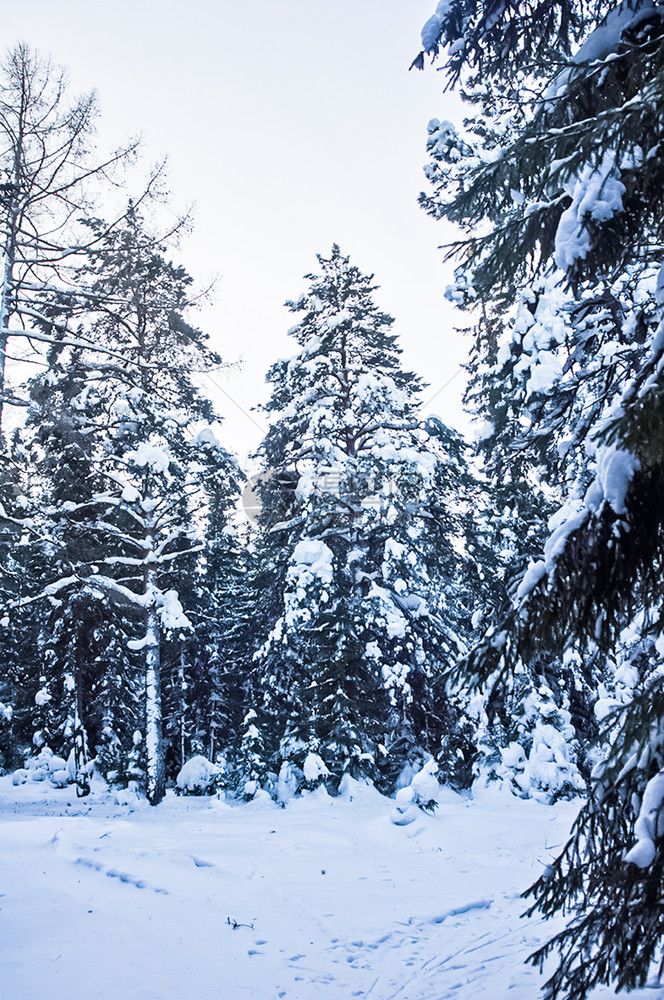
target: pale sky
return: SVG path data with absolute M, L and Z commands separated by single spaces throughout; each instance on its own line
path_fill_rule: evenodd
M 316 269 L 315 253 L 328 254 L 333 241 L 382 287 L 377 302 L 395 317 L 406 363 L 430 384 L 425 409 L 462 428 L 459 364 L 467 355 L 468 341 L 453 330 L 463 320 L 442 297 L 452 275 L 437 247 L 451 238 L 449 230 L 427 218 L 416 203 L 424 187 L 426 124 L 431 117 L 459 119 L 458 105 L 444 91 L 441 75 L 430 68 L 423 73 L 407 70 L 419 49 L 419 31 L 436 6 L 434 0 L 206 0 L 24 0 L 3 9 L 2 25 L 6 48 L 22 40 L 68 68 L 74 90 L 97 89 L 102 110 L 101 132 L 106 142 L 121 142 L 128 134 L 144 133 L 149 158 L 169 155 L 169 180 L 176 207 L 195 202 L 195 227 L 182 250 L 181 260 L 201 283 L 219 275 L 214 304 L 198 319 L 226 360 L 243 360 L 240 371 L 215 376 L 218 387 L 207 385 L 224 418 L 222 440 L 243 458 L 260 442 L 265 419 L 250 408 L 266 397 L 265 372 L 274 359 L 295 353 L 296 343 L 285 335 L 295 320 L 282 304 L 307 288 L 303 275 Z

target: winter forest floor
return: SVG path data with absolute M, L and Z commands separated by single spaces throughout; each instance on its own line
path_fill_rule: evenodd
M 551 807 L 493 792 L 472 800 L 450 792 L 434 816 L 424 815 L 406 827 L 394 826 L 389 818 L 393 803 L 369 788 L 354 784 L 350 792 L 334 800 L 319 791 L 292 802 L 283 810 L 267 800 L 232 806 L 214 798 L 168 798 L 153 809 L 130 793 L 113 794 L 97 789 L 88 798 L 34 784 L 13 788 L 10 778 L 0 778 L 0 960 L 2 995 L 13 1000 L 118 1000 L 213 1000 L 277 1000 L 345 1000 L 353 997 L 394 1000 L 537 1000 L 541 977 L 522 960 L 555 929 L 554 923 L 519 919 L 525 904 L 518 896 L 562 843 L 578 806 L 567 802 Z M 650 989 L 630 994 L 634 1000 L 662 995 Z M 615 993 L 600 989 L 592 1000 L 607 1000 Z

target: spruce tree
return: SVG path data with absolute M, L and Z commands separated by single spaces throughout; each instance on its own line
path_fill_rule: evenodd
M 12 609 L 20 602 L 28 601 L 40 589 L 42 568 L 51 553 L 48 537 L 29 500 L 35 476 L 23 443 L 15 432 L 1 458 L 1 487 L 4 501 L 0 503 L 0 641 L 0 698 L 4 708 L 2 714 L 3 758 L 0 766 L 9 769 L 21 765 L 24 756 L 30 752 L 34 731 L 34 699 L 39 687 L 34 665 L 39 662 L 39 637 L 43 622 L 43 609 L 28 604 L 20 613 Z
M 119 358 L 99 363 L 98 354 L 64 346 L 48 372 L 33 383 L 34 452 L 42 471 L 50 537 L 59 540 L 61 559 L 49 569 L 63 574 L 44 584 L 42 592 L 61 602 L 84 601 L 89 609 L 104 608 L 97 630 L 102 647 L 98 652 L 89 635 L 84 638 L 88 695 L 84 713 L 95 729 L 108 767 L 116 778 L 127 774 L 140 756 L 148 798 L 155 805 L 164 795 L 166 754 L 162 730 L 162 681 L 191 651 L 192 621 L 183 608 L 182 599 L 193 609 L 200 594 L 201 554 L 205 549 L 204 528 L 209 512 L 209 483 L 218 478 L 228 511 L 237 477 L 235 466 L 207 426 L 214 417 L 211 405 L 197 390 L 190 377 L 191 367 L 212 368 L 221 362 L 205 343 L 205 336 L 185 319 L 192 279 L 164 256 L 165 249 L 149 234 L 138 212 L 130 207 L 124 224 L 110 230 L 99 222 L 91 227 L 98 236 L 85 279 L 92 294 L 98 290 L 97 310 L 87 317 L 91 340 L 112 348 Z M 63 674 L 68 668 L 51 642 L 47 656 L 53 671 Z M 116 649 L 115 663 L 104 659 L 103 646 Z M 197 671 L 199 662 L 186 663 L 187 670 Z
M 480 339 L 479 352 L 495 396 L 504 395 L 522 430 L 510 435 L 494 424 L 490 432 L 525 460 L 524 470 L 546 470 L 562 488 L 564 504 L 556 497 L 541 555 L 533 555 L 501 618 L 466 660 L 466 677 L 477 684 L 545 654 L 574 664 L 583 684 L 598 685 L 597 665 L 616 663 L 618 669 L 602 688 L 597 713 L 604 726 L 605 760 L 594 769 L 589 794 L 564 851 L 533 888 L 534 908 L 548 916 L 563 909 L 572 915 L 568 927 L 532 957 L 537 964 L 556 951 L 559 965 L 545 987 L 547 996 L 581 1000 L 600 982 L 628 989 L 645 984 L 661 945 L 662 755 L 661 567 L 662 563 L 661 305 L 662 188 L 661 101 L 664 53 L 664 12 L 657 3 L 489 3 L 455 0 L 440 6 L 422 33 L 425 52 L 444 56 L 447 73 L 481 109 L 461 129 L 435 120 L 429 126 L 431 192 L 422 199 L 427 211 L 458 223 L 466 232 L 454 249 L 463 254 L 456 297 L 477 304 L 501 333 L 497 345 Z
M 335 245 L 329 258 L 318 256 L 320 273 L 308 276 L 310 290 L 288 306 L 299 320 L 291 332 L 301 349 L 296 358 L 275 364 L 268 376 L 274 388 L 267 410 L 275 418 L 263 445 L 263 529 L 256 547 L 267 576 L 264 620 L 270 629 L 258 657 L 264 711 L 277 727 L 272 746 L 275 763 L 295 763 L 307 778 L 306 760 L 320 759 L 334 789 L 344 774 L 394 780 L 402 767 L 426 752 L 435 754 L 458 713 L 451 711 L 440 728 L 445 693 L 439 676 L 462 647 L 469 614 L 453 597 L 461 561 L 454 546 L 461 534 L 458 491 L 467 474 L 460 439 L 443 427 L 440 441 L 428 435 L 417 414 L 420 379 L 403 369 L 391 319 L 374 304 L 372 278 L 363 275 Z M 429 711 L 435 686 L 437 709 Z
M 164 706 L 172 768 L 175 772 L 194 754 L 205 756 L 212 762 L 230 759 L 242 719 L 243 693 L 247 663 L 253 650 L 247 590 L 248 557 L 234 518 L 241 478 L 240 470 L 211 437 L 199 473 L 202 505 L 201 528 L 203 548 L 194 573 L 182 575 L 179 592 L 192 623 L 192 629 L 186 639 L 166 643 L 164 651 L 166 670 Z

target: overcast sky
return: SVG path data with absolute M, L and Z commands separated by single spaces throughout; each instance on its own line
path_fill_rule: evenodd
M 406 363 L 428 381 L 427 410 L 461 426 L 459 398 L 462 380 L 458 373 L 468 342 L 452 329 L 460 319 L 442 297 L 451 273 L 437 248 L 450 234 L 419 210 L 416 197 L 424 186 L 426 124 L 431 117 L 458 117 L 458 111 L 435 70 L 407 72 L 419 48 L 419 31 L 436 6 L 434 0 L 183 0 L 24 0 L 4 7 L 2 25 L 6 47 L 23 40 L 68 68 L 74 90 L 97 89 L 102 109 L 101 132 L 110 142 L 143 132 L 149 157 L 170 156 L 169 183 L 177 206 L 195 203 L 195 228 L 182 250 L 182 260 L 200 282 L 219 275 L 214 303 L 202 322 L 225 359 L 243 361 L 240 371 L 215 376 L 218 388 L 208 385 L 224 417 L 223 440 L 243 457 L 260 442 L 264 420 L 250 408 L 265 397 L 264 374 L 274 359 L 294 353 L 296 345 L 285 334 L 294 321 L 282 304 L 307 288 L 302 275 L 316 269 L 316 253 L 328 254 L 333 241 L 380 284 L 379 304 L 396 318 Z

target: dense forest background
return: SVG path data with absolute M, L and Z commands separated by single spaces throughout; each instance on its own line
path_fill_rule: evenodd
M 423 771 L 460 790 L 494 781 L 541 802 L 582 795 L 586 801 L 563 853 L 531 890 L 533 909 L 571 912 L 569 927 L 532 958 L 560 955 L 547 995 L 581 999 L 599 982 L 642 986 L 660 950 L 663 819 L 662 462 L 662 75 L 664 7 L 654 2 L 595 3 L 443 0 L 424 27 L 415 69 L 434 61 L 468 104 L 465 122 L 430 121 L 423 211 L 457 225 L 455 282 L 447 294 L 474 323 L 466 402 L 479 430 L 473 443 L 420 410 L 423 379 L 404 368 L 392 318 L 376 305 L 374 277 L 361 272 L 338 245 L 323 249 L 291 302 L 293 356 L 271 366 L 259 472 L 248 485 L 237 461 L 216 439 L 214 408 L 195 377 L 225 364 L 195 320 L 202 292 L 177 260 L 179 235 L 188 222 L 165 211 L 162 166 L 135 186 L 136 142 L 97 158 L 95 96 L 71 97 L 63 73 L 20 44 L 0 67 L 0 198 L 4 268 L 0 304 L 0 553 L 0 764 L 19 783 L 38 778 L 88 791 L 92 768 L 110 784 L 137 787 L 156 806 L 170 784 L 187 793 L 222 791 L 243 800 L 266 793 L 281 801 L 322 785 L 335 795 L 347 774 L 427 809 L 411 780 Z

